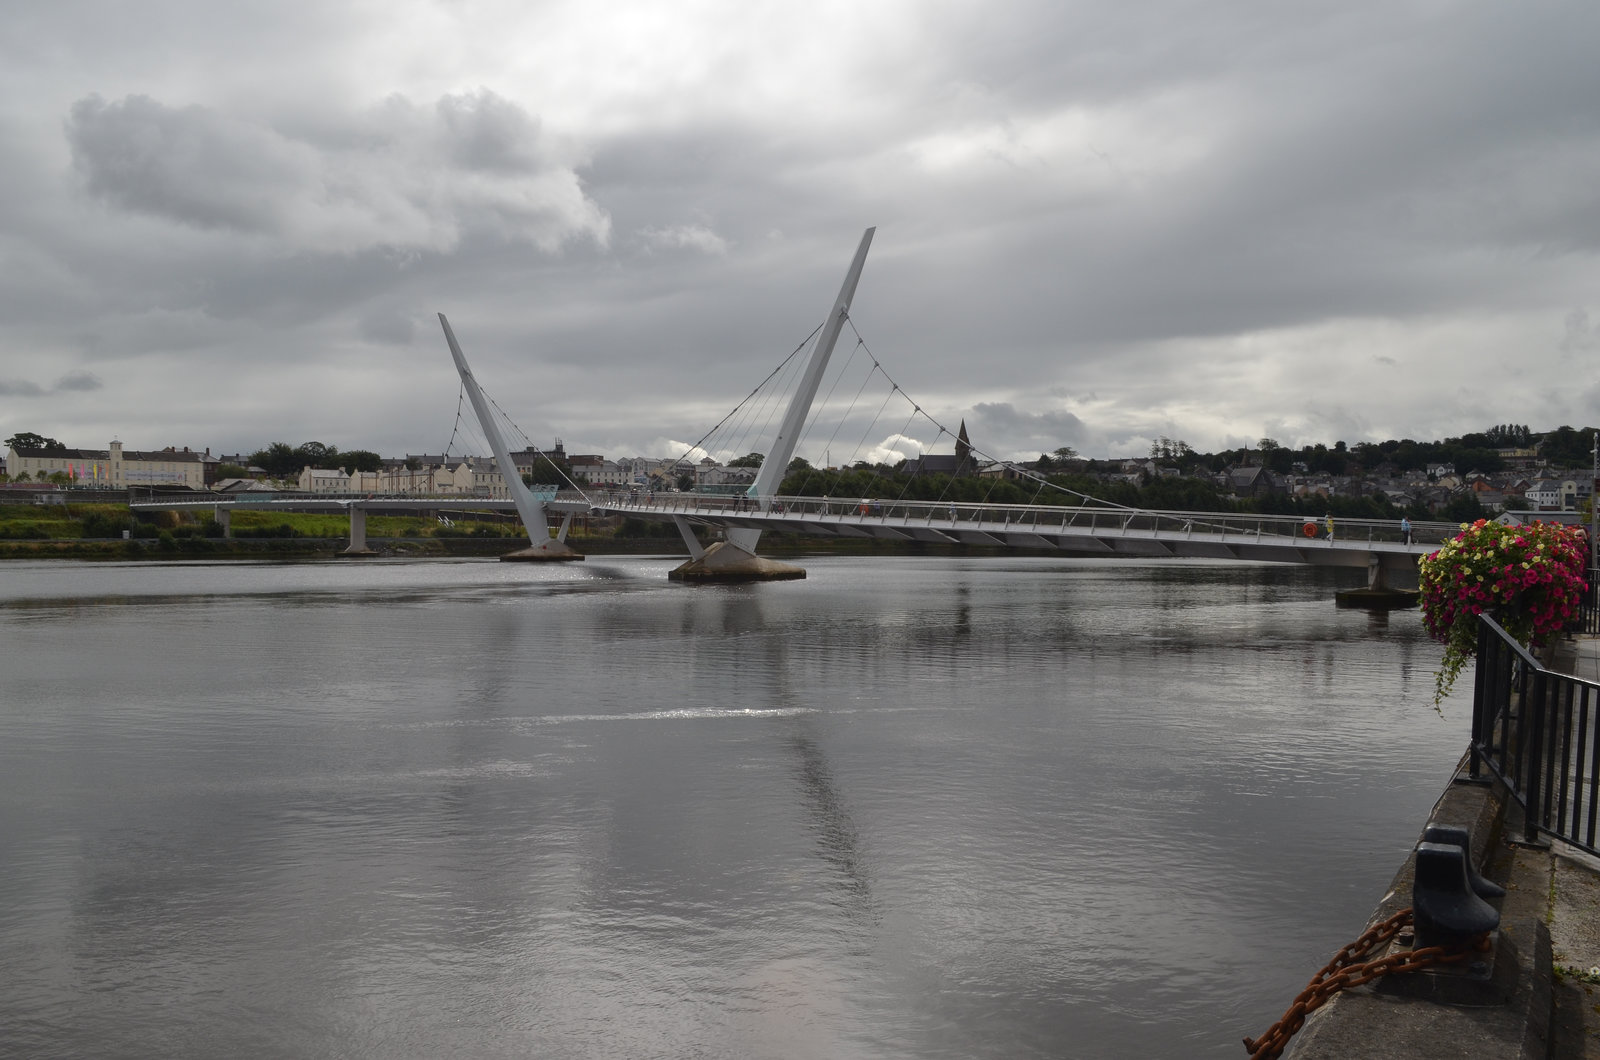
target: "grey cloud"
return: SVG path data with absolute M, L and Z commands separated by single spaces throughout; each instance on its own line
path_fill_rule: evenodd
M 94 391 L 102 388 L 103 384 L 98 376 L 86 370 L 79 369 L 69 372 L 56 381 L 49 389 L 27 379 L 0 379 L 0 396 L 23 397 L 42 397 L 57 393 Z
M 539 152 L 539 123 L 519 107 L 485 90 L 475 94 L 443 97 L 435 104 L 441 127 L 441 137 L 446 143 L 450 155 L 462 169 L 518 174 L 535 173 L 541 166 Z
M 1584 309 L 1574 309 L 1565 318 L 1565 332 L 1560 344 L 1561 352 L 1577 352 L 1590 351 L 1600 347 L 1600 327 L 1591 324 L 1589 314 Z
M 967 419 L 972 444 L 991 456 L 1007 458 L 1019 454 L 1033 454 L 1051 451 L 1063 445 L 1080 446 L 1091 438 L 1089 428 L 1078 416 L 1065 410 L 1021 411 L 1009 402 L 981 402 L 974 405 Z
M 202 106 L 172 109 L 145 96 L 135 95 L 113 104 L 93 95 L 73 105 L 67 126 L 75 166 L 84 176 L 90 193 L 126 210 L 162 217 L 203 228 L 220 228 L 249 233 L 269 232 L 282 226 L 280 189 L 307 183 L 314 167 L 307 151 L 260 128 L 228 119 Z
M 415 324 L 412 318 L 400 312 L 390 311 L 378 311 L 367 314 L 361 318 L 359 330 L 362 337 L 378 343 L 397 346 L 408 346 L 415 337 Z
M 84 392 L 102 389 L 104 384 L 100 378 L 92 372 L 80 369 L 68 373 L 60 378 L 53 387 L 57 391 L 67 391 Z
M 550 251 L 579 236 L 605 243 L 610 219 L 585 192 L 575 168 L 545 160 L 538 123 L 520 108 L 486 91 L 467 96 L 448 96 L 426 111 L 397 96 L 366 112 L 272 126 L 200 106 L 174 108 L 138 94 L 110 104 L 96 95 L 72 106 L 66 130 L 74 160 L 89 193 L 121 209 L 200 228 L 261 237 L 311 253 L 345 254 L 386 247 L 446 252 L 456 249 L 469 232 L 480 231 Z
M 730 248 L 728 242 L 705 224 L 690 224 L 642 228 L 636 234 L 649 250 L 661 249 L 674 250 L 688 249 L 707 254 L 719 255 L 726 254 Z

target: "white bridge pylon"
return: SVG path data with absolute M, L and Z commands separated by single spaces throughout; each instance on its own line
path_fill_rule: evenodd
M 804 424 L 848 314 L 876 228 L 865 229 L 839 292 L 819 332 L 801 380 L 785 412 L 777 434 L 746 495 L 751 506 L 757 511 L 768 512 L 774 503 L 774 495 L 783 478 L 803 430 Z M 674 579 L 692 581 L 735 581 L 804 578 L 804 569 L 756 556 L 756 550 L 763 527 L 756 525 L 728 526 L 724 540 L 702 549 L 690 523 L 684 519 L 673 519 L 692 558 L 669 574 Z
M 488 401 L 468 366 L 447 318 L 441 311 L 438 315 L 448 345 L 463 385 L 484 434 L 493 452 L 497 467 L 529 536 L 530 547 L 501 556 L 502 560 L 578 560 L 584 557 L 564 543 L 571 521 L 571 513 L 567 514 L 556 536 L 550 536 L 545 503 L 533 495 L 522 481 L 508 448 L 490 412 Z

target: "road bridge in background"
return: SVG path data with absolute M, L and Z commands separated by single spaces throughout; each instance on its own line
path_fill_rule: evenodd
M 129 508 L 134 513 L 161 511 L 208 511 L 223 528 L 224 536 L 231 536 L 231 514 L 236 511 L 325 512 L 347 514 L 350 523 L 349 542 L 344 555 L 373 555 L 366 542 L 366 518 L 368 514 L 398 514 L 499 512 L 519 513 L 518 503 L 514 499 L 464 494 L 336 494 L 242 493 L 236 494 L 152 493 L 141 499 L 130 499 Z M 579 494 L 561 498 L 554 489 L 535 489 L 530 492 L 542 502 L 546 510 L 562 516 L 562 537 L 575 515 L 588 513 L 593 506 Z

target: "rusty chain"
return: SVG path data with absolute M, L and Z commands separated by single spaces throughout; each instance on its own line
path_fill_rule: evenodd
M 1304 1023 L 1308 1014 L 1318 1008 L 1340 990 L 1361 985 L 1388 974 L 1417 971 L 1432 966 L 1460 963 L 1489 947 L 1486 934 L 1464 945 L 1430 947 L 1399 952 L 1367 961 L 1368 954 L 1390 941 L 1413 922 L 1413 909 L 1407 908 L 1372 927 L 1354 942 L 1342 948 L 1329 963 L 1314 976 L 1306 989 L 1299 994 L 1281 1019 L 1259 1038 L 1242 1040 L 1251 1060 L 1277 1060 L 1292 1037 Z

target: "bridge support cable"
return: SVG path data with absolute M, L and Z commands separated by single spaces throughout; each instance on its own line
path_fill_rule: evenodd
M 529 536 L 530 547 L 501 558 L 532 560 L 570 560 L 584 558 L 565 544 L 565 524 L 559 539 L 551 539 L 547 510 L 542 500 L 534 496 L 523 483 L 490 411 L 488 399 L 469 368 L 451 327 L 442 311 L 438 315 L 448 345 L 465 390 L 494 454 L 497 466 Z
M 849 311 L 876 228 L 867 228 L 863 234 L 844 281 L 817 337 L 804 371 L 784 415 L 770 451 L 764 457 L 747 495 L 763 515 L 771 510 L 774 495 L 793 455 L 803 427 Z M 727 526 L 724 539 L 670 573 L 674 579 L 696 581 L 765 580 L 804 577 L 804 569 L 758 557 L 755 553 L 762 532 L 759 526 Z
M 697 441 L 691 444 L 679 458 L 680 460 L 697 451 L 708 452 L 714 447 L 726 449 L 725 436 L 718 434 L 738 415 L 750 416 L 747 407 L 760 396 L 765 403 L 766 398 L 762 396 L 772 382 L 798 362 L 799 355 L 813 340 L 822 328 L 820 324 L 799 344 L 742 400 Z M 789 382 L 782 382 L 775 388 L 778 394 L 788 394 Z M 738 436 L 742 438 L 744 434 L 740 432 Z
M 1038 483 L 1041 490 L 1050 488 L 1091 503 L 1115 509 L 1137 510 L 1131 506 L 1093 496 L 1050 481 L 1047 477 L 986 452 L 977 446 L 972 446 L 971 451 L 974 455 L 990 460 L 1007 468 L 1021 478 Z M 859 344 L 865 348 L 875 367 L 882 372 L 894 391 L 901 393 L 912 406 L 912 416 L 920 415 L 939 431 L 933 445 L 945 434 L 956 435 L 931 415 L 919 404 L 913 401 L 908 393 L 891 377 L 855 327 L 853 321 L 847 321 L 856 335 Z

